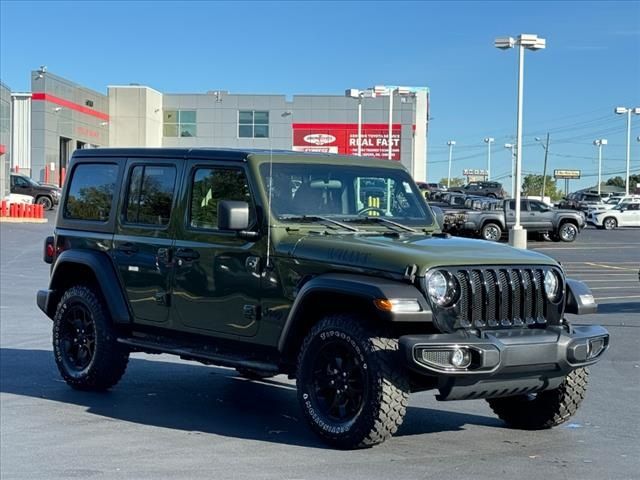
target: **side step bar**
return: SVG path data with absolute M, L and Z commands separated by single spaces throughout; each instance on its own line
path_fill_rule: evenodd
M 282 373 L 280 369 L 276 364 L 248 359 L 240 357 L 235 357 L 222 355 L 204 351 L 194 348 L 170 345 L 134 338 L 118 338 L 117 342 L 147 353 L 164 353 L 176 355 L 185 360 L 195 360 L 207 364 L 211 364 L 224 367 L 236 368 L 240 367 L 267 373 L 277 374 Z

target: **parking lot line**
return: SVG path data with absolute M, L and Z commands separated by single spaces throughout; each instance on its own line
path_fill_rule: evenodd
M 620 290 L 624 288 L 625 287 L 617 286 L 613 286 L 611 287 L 591 287 L 591 290 L 600 290 L 611 289 Z
M 586 265 L 589 265 L 603 268 L 608 269 L 621 270 L 630 271 L 634 270 L 634 269 L 622 267 L 599 263 L 585 262 Z
M 535 250 L 594 250 L 598 249 L 603 250 L 607 250 L 630 249 L 638 249 L 638 246 L 631 246 L 624 244 L 626 245 L 617 246 L 611 245 L 604 247 L 547 247 L 535 248 Z

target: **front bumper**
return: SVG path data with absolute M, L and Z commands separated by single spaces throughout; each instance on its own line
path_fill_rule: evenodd
M 479 336 L 464 332 L 451 334 L 411 335 L 400 337 L 399 347 L 410 369 L 419 374 L 437 378 L 440 392 L 438 399 L 445 400 L 507 396 L 556 388 L 568 373 L 577 368 L 596 363 L 609 346 L 609 334 L 602 326 L 572 326 L 569 330 L 561 326 L 550 326 L 545 329 L 505 330 L 485 331 Z M 469 365 L 459 368 L 454 367 L 450 360 L 456 349 L 468 353 Z

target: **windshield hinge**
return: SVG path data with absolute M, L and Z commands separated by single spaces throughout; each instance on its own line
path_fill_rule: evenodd
M 415 279 L 418 269 L 417 265 L 413 264 L 411 265 L 407 265 L 404 275 L 404 279 L 409 281 L 413 283 Z

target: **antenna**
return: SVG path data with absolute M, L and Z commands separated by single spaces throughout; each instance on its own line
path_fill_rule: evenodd
M 269 192 L 268 196 L 267 217 L 267 251 L 266 262 L 265 269 L 271 269 L 270 251 L 271 245 L 271 227 L 270 223 L 271 211 L 272 198 L 273 182 L 273 151 L 272 146 L 270 140 L 270 144 L 269 177 Z

